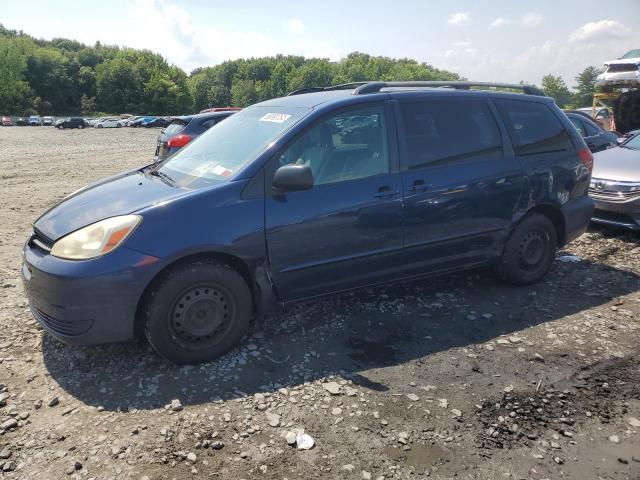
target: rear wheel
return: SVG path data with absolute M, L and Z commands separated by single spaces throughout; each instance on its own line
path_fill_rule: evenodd
M 177 364 L 197 364 L 215 359 L 236 345 L 247 331 L 250 323 L 252 311 L 252 298 L 248 287 L 242 276 L 226 265 L 210 260 L 199 260 L 173 268 L 156 283 L 147 297 L 143 309 L 143 318 L 146 338 L 158 354 Z
M 526 216 L 514 229 L 504 247 L 503 253 L 498 264 L 495 269 L 498 276 L 507 283 L 518 285 L 527 285 L 539 281 L 546 273 L 554 260 L 557 246 L 557 235 L 552 222 L 542 214 L 532 213 Z

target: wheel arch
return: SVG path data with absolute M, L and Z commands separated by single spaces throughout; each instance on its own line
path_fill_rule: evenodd
M 566 228 L 564 215 L 559 207 L 551 204 L 540 204 L 528 210 L 522 218 L 531 213 L 538 213 L 548 218 L 552 223 L 556 232 L 558 247 L 564 246 L 566 242 Z
M 144 334 L 142 322 L 142 310 L 148 295 L 160 278 L 173 268 L 182 264 L 195 261 L 199 259 L 213 259 L 231 268 L 242 276 L 250 290 L 253 302 L 253 313 L 255 318 L 270 310 L 276 302 L 268 277 L 263 269 L 257 268 L 253 270 L 246 261 L 234 254 L 212 250 L 186 254 L 171 261 L 155 274 L 147 284 L 139 298 L 135 309 L 134 334 L 135 338 L 142 338 Z

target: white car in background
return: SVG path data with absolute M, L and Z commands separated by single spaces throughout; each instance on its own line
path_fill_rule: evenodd
M 94 128 L 118 128 L 122 127 L 122 124 L 120 123 L 120 119 L 116 118 L 108 118 L 104 119 L 101 119 L 94 124 Z
M 640 86 L 640 49 L 635 49 L 628 52 L 618 59 L 605 62 L 606 71 L 598 76 L 596 84 L 598 87 L 619 86 Z

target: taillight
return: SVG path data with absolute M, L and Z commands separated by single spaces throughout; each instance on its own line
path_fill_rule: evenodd
M 593 166 L 593 156 L 591 152 L 588 148 L 584 148 L 578 151 L 578 152 L 580 159 L 583 164 L 589 171 L 590 172 L 592 172 Z
M 192 138 L 190 135 L 184 134 L 179 134 L 171 139 L 167 142 L 167 146 L 170 148 L 179 148 L 184 146 L 188 143 L 189 143 Z

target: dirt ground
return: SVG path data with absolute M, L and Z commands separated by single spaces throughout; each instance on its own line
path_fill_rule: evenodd
M 197 367 L 175 367 L 159 359 L 144 342 L 91 348 L 68 347 L 45 335 L 30 314 L 20 278 L 21 248 L 38 214 L 84 184 L 117 171 L 145 163 L 151 158 L 157 131 L 142 129 L 59 131 L 45 127 L 8 127 L 0 129 L 0 479 L 312 479 L 416 479 L 640 479 L 640 280 L 639 235 L 596 228 L 558 254 L 578 255 L 579 262 L 556 261 L 544 282 L 526 289 L 504 286 L 482 271 L 369 290 L 295 307 L 258 322 L 244 345 L 217 361 Z M 302 429 L 316 441 L 311 450 L 298 450 L 286 441 Z

